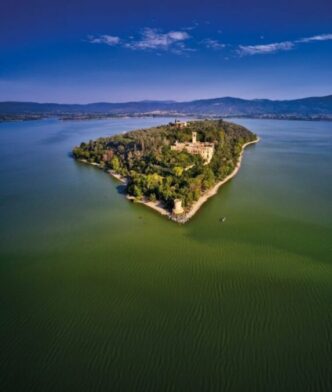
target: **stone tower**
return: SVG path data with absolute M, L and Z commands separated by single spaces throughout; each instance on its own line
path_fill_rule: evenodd
M 182 205 L 182 200 L 180 199 L 175 199 L 174 202 L 173 214 L 180 215 L 178 214 L 183 214 L 184 212 Z
M 197 140 L 197 132 L 192 132 L 192 143 L 195 144 L 196 144 Z

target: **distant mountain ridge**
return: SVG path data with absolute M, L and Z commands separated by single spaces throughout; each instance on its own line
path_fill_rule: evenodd
M 332 95 L 320 97 L 311 97 L 299 99 L 287 100 L 253 99 L 252 100 L 230 97 L 197 100 L 181 102 L 173 101 L 144 101 L 117 103 L 100 102 L 87 104 L 67 104 L 47 103 L 25 102 L 0 102 L 0 115 L 13 115 L 36 114 L 43 115 L 86 114 L 127 115 L 140 114 L 151 114 L 155 113 L 166 114 L 198 115 L 203 116 L 268 116 L 332 116 Z

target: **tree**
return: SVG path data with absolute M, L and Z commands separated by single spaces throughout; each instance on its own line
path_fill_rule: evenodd
M 141 199 L 143 195 L 143 193 L 141 189 L 136 185 L 134 185 L 133 190 L 133 194 L 136 198 Z
M 155 193 L 151 193 L 149 196 L 149 200 L 153 202 L 154 202 L 158 199 L 157 198 Z
M 176 175 L 174 176 L 181 177 L 184 169 L 183 168 L 179 166 L 175 166 L 173 169 L 173 173 Z
M 215 176 L 211 168 L 207 167 L 206 168 L 203 174 L 204 178 L 203 176 L 202 186 L 203 190 L 206 190 L 210 188 L 214 185 L 215 181 Z
M 120 168 L 120 162 L 118 157 L 116 156 L 114 156 L 111 160 L 111 165 L 112 169 L 116 172 L 118 172 Z

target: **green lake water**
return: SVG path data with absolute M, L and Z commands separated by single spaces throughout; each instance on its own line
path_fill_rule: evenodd
M 72 161 L 69 154 L 72 147 L 85 140 L 166 122 L 170 119 L 124 119 L 62 122 L 52 119 L 43 121 L 0 124 L 0 391 L 145 391 L 224 391 L 283 392 L 332 391 L 332 323 L 332 122 L 316 122 L 251 120 L 233 120 L 258 133 L 261 143 L 247 148 L 239 174 L 206 203 L 192 221 L 182 226 L 168 220 L 143 206 L 130 203 L 125 199 L 117 182 L 99 169 Z M 220 216 L 226 216 L 226 223 L 219 223 Z

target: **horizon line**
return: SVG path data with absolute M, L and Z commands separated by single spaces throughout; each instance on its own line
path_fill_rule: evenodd
M 219 96 L 208 98 L 197 98 L 189 100 L 159 99 L 148 99 L 121 101 L 97 101 L 86 103 L 73 102 L 69 103 L 47 101 L 43 102 L 39 101 L 30 101 L 22 100 L 24 101 L 16 100 L 8 100 L 0 101 L 0 104 L 7 103 L 25 103 L 42 104 L 71 105 L 81 105 L 83 106 L 97 104 L 122 104 L 151 102 L 166 103 L 185 103 L 197 101 L 211 100 L 220 99 L 225 99 L 229 98 L 234 99 L 238 99 L 248 101 L 256 101 L 260 100 L 277 101 L 289 101 L 305 99 L 320 98 L 324 98 L 331 97 L 332 93 L 325 95 L 317 95 L 283 99 L 281 98 L 277 99 L 267 98 L 243 98 L 235 96 Z

